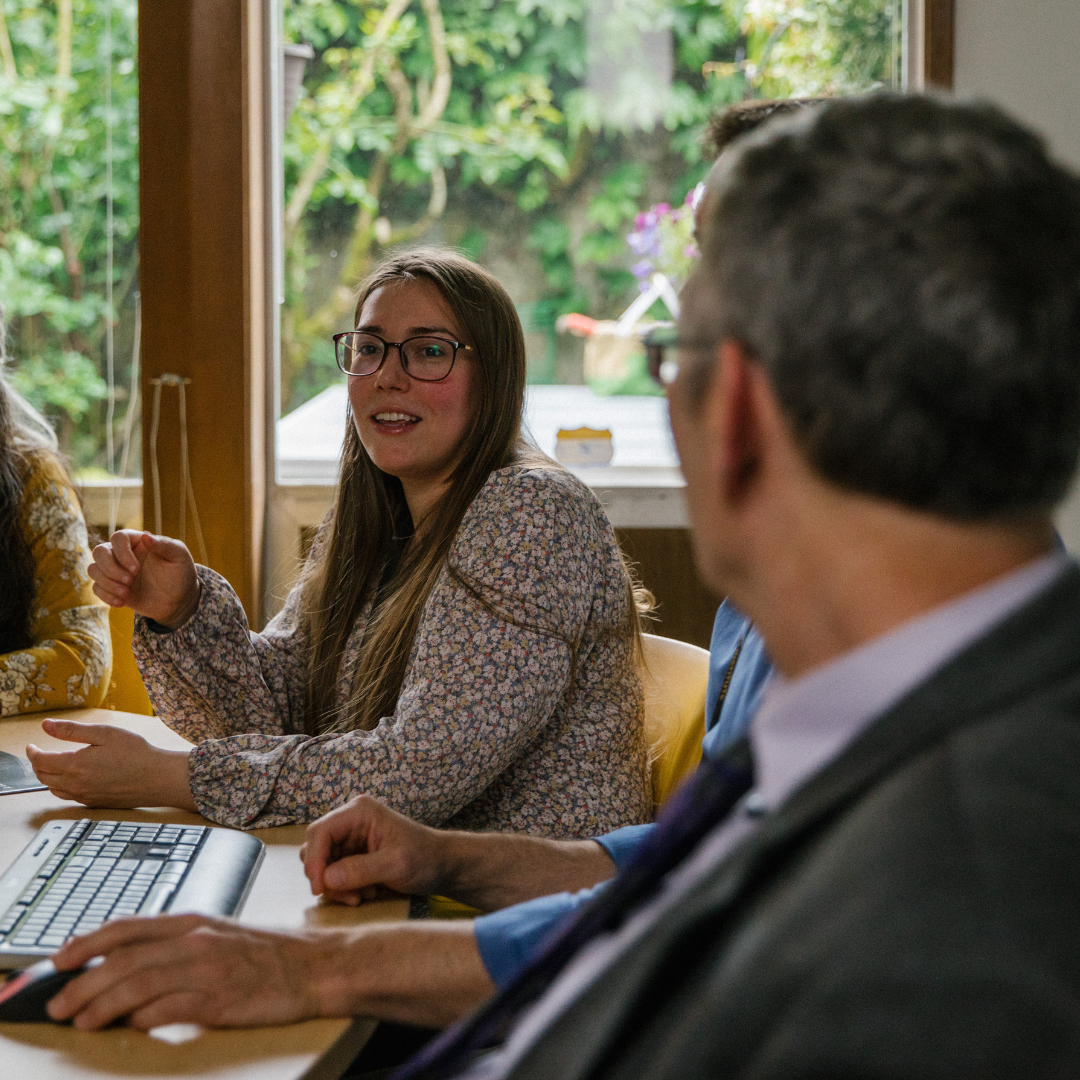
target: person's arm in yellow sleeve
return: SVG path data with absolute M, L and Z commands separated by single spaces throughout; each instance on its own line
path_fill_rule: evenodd
M 86 527 L 74 489 L 60 464 L 42 454 L 25 487 L 19 509 L 20 523 L 35 566 L 35 589 L 30 628 L 32 643 L 28 648 L 0 655 L 0 717 L 47 710 L 101 705 L 108 688 L 112 663 L 108 610 L 93 594 L 86 570 L 90 559 Z

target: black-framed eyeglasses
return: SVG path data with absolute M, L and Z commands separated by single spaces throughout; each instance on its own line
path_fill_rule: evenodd
M 677 327 L 672 323 L 655 327 L 646 333 L 642 339 L 646 354 L 648 373 L 655 382 L 662 386 L 667 387 L 674 383 L 679 373 L 679 363 L 677 356 L 678 350 L 705 349 L 713 347 L 715 341 L 684 339 L 679 336 Z
M 458 350 L 472 351 L 472 347 L 450 339 L 433 336 L 412 337 L 398 343 L 388 342 L 376 335 L 367 332 L 351 331 L 334 335 L 336 362 L 340 370 L 347 375 L 360 377 L 373 375 L 381 368 L 391 348 L 398 348 L 402 367 L 411 378 L 431 382 L 440 381 L 448 377 L 453 368 Z

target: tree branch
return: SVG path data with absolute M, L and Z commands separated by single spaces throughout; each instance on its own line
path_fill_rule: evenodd
M 0 5 L 0 55 L 5 77 L 10 81 L 15 83 L 18 79 L 18 72 L 6 21 L 2 5 Z
M 421 0 L 428 24 L 430 41 L 435 70 L 435 75 L 430 94 L 417 119 L 417 128 L 426 130 L 441 117 L 447 105 L 452 83 L 452 69 L 446 46 L 446 35 L 439 0 Z
M 79 251 L 66 224 L 61 223 L 58 230 L 61 247 L 65 258 L 65 269 L 71 281 L 71 298 L 77 300 L 82 299 L 82 282 L 83 270 L 79 256 Z M 48 168 L 42 173 L 41 182 L 48 196 L 52 211 L 61 221 L 66 214 L 66 208 L 60 195 L 55 186 L 51 173 Z M 51 153 L 48 167 L 51 168 Z
M 390 31 L 410 5 L 411 0 L 390 0 L 372 33 L 365 42 L 366 50 L 357 70 L 341 113 L 343 119 L 320 132 L 317 148 L 308 165 L 303 171 L 286 207 L 284 222 L 286 236 L 293 231 L 299 222 L 316 185 L 321 178 L 329 162 L 335 137 L 343 129 L 353 122 L 353 115 L 362 100 L 373 87 L 375 67 Z
M 70 79 L 72 72 L 72 38 L 73 16 L 73 0 L 57 0 L 57 30 L 56 49 L 57 63 L 56 67 L 57 75 L 62 79 Z M 58 90 L 59 96 L 66 96 L 66 88 Z
M 447 186 L 445 170 L 441 164 L 437 164 L 431 175 L 432 188 L 428 208 L 423 217 L 410 225 L 392 232 L 389 244 L 400 243 L 423 235 L 445 211 L 447 200 Z

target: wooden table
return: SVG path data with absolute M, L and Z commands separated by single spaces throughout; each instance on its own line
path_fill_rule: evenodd
M 119 1077 L 135 1080 L 180 1077 L 191 1080 L 336 1080 L 367 1040 L 376 1021 L 363 1018 L 314 1020 L 282 1027 L 209 1031 L 190 1025 L 175 1025 L 146 1034 L 122 1027 L 88 1034 L 60 1025 L 0 1024 L 0 1076 L 24 1080 L 47 1080 Z M 406 918 L 407 905 L 404 900 L 365 905 L 357 909 L 319 904 L 311 895 L 297 856 L 305 831 L 302 825 L 254 831 L 266 845 L 266 856 L 240 918 L 243 923 L 264 927 L 334 926 Z M 114 819 L 191 824 L 210 824 L 198 815 L 174 809 L 93 810 L 54 798 L 48 791 L 0 796 L 0 871 L 7 868 L 42 825 L 53 819 Z M 175 750 L 189 745 L 155 718 L 95 709 L 64 711 L 63 718 L 111 724 L 139 733 L 157 745 Z M 66 746 L 45 735 L 40 727 L 41 716 L 0 720 L 0 749 L 23 757 L 27 741 L 48 749 Z

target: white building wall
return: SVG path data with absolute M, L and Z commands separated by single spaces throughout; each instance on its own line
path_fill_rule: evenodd
M 1080 0 L 956 0 L 955 89 L 957 96 L 991 99 L 1044 134 L 1057 157 L 1080 170 Z M 1069 549 L 1080 555 L 1080 482 L 1059 512 L 1058 525 Z

